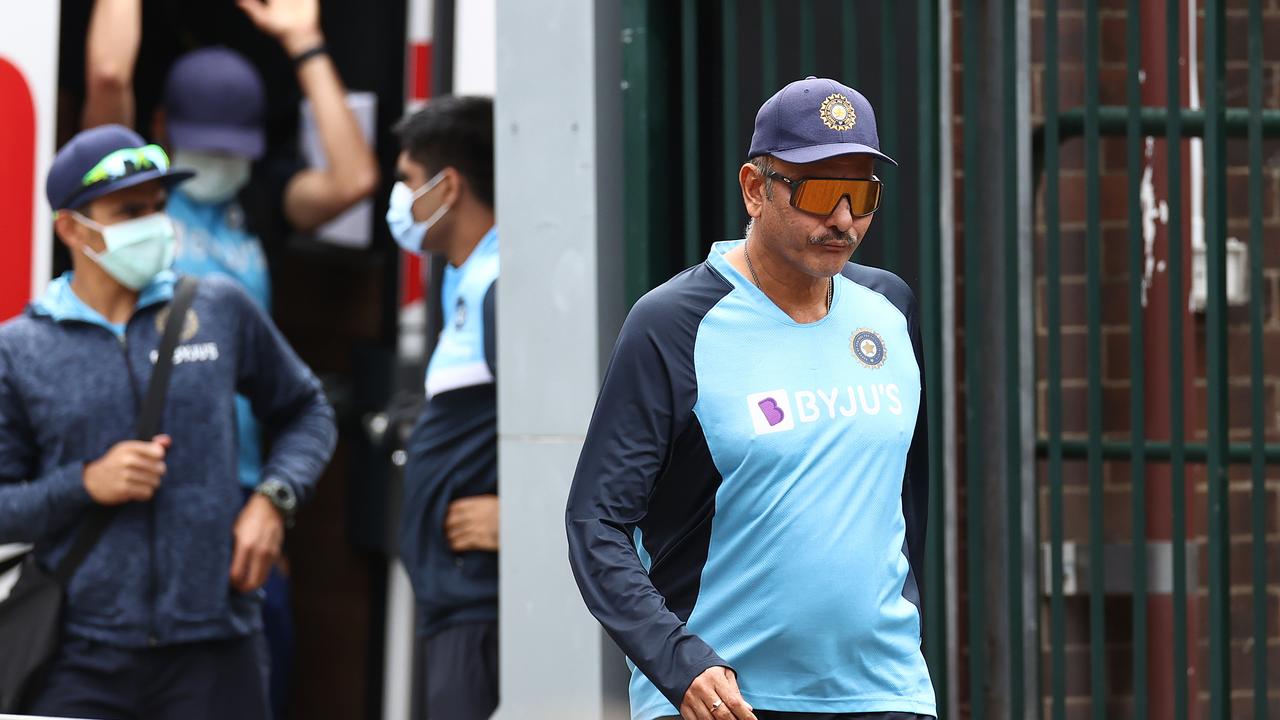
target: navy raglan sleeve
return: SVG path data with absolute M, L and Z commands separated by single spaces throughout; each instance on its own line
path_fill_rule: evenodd
M 483 304 L 483 348 L 485 359 L 491 373 L 497 378 L 497 360 L 496 309 L 497 279 L 490 286 L 484 297 Z
M 588 608 L 623 651 L 677 708 L 691 682 L 707 668 L 728 665 L 669 609 L 641 563 L 633 543 L 634 527 L 644 518 L 651 493 L 666 464 L 673 437 L 678 435 L 682 415 L 692 411 L 676 404 L 681 394 L 673 385 L 673 363 L 692 362 L 691 347 L 688 358 L 672 358 L 669 337 L 672 320 L 657 304 L 641 299 L 625 323 L 606 374 L 573 481 L 566 516 L 570 562 L 576 580 Z
M 914 296 L 908 288 L 907 321 L 916 360 L 919 368 L 921 388 L 919 411 L 912 441 L 908 453 L 902 493 L 909 562 L 912 568 L 921 598 L 919 607 L 923 610 L 923 597 L 925 590 L 925 564 L 930 484 L 929 447 L 927 409 L 927 392 L 924 353 L 920 326 L 919 309 Z
M 70 463 L 54 469 L 41 477 L 33 477 L 39 468 L 38 451 L 33 431 L 14 381 L 14 363 L 4 348 L 0 346 L 0 543 L 21 542 L 36 542 L 46 538 L 71 523 L 80 511 L 93 503 L 83 483 L 83 463 Z
M 325 398 L 319 381 L 293 350 L 264 312 L 238 288 L 227 286 L 228 303 L 241 317 L 241 345 L 238 360 L 238 391 L 250 400 L 255 415 L 263 424 L 270 442 L 270 450 L 262 470 L 263 480 L 276 479 L 290 484 L 300 503 L 307 499 L 332 455 L 337 435 L 333 410 Z

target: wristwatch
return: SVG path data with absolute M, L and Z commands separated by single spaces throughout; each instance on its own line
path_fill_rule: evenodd
M 268 479 L 259 484 L 255 490 L 256 494 L 266 497 L 271 504 L 279 511 L 288 527 L 292 527 L 297 503 L 297 498 L 293 489 L 289 484 L 277 479 Z

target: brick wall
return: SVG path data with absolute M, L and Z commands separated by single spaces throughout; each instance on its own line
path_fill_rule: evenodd
M 1100 161 L 1103 403 L 1104 433 L 1109 439 L 1128 440 L 1130 425 L 1129 289 L 1126 152 L 1124 138 L 1103 138 Z M 1249 441 L 1249 401 L 1257 393 L 1264 403 L 1267 442 L 1280 442 L 1280 142 L 1270 141 L 1264 146 L 1264 287 L 1252 289 L 1252 301 L 1263 303 L 1265 388 L 1250 388 L 1249 326 L 1247 308 L 1233 308 L 1229 314 L 1229 414 L 1232 442 Z M 1084 141 L 1076 138 L 1061 145 L 1061 310 L 1063 427 L 1069 437 L 1082 438 L 1087 431 L 1087 364 Z M 1230 469 L 1232 688 L 1238 716 L 1245 717 L 1253 695 L 1250 507 L 1250 468 L 1246 465 Z M 1280 717 L 1280 512 L 1280 467 L 1268 468 L 1267 522 L 1269 643 L 1269 687 L 1273 717 Z M 1108 717 L 1127 718 L 1132 697 L 1131 600 L 1118 595 L 1107 601 Z M 1066 601 L 1068 717 L 1086 717 L 1089 706 L 1089 620 L 1086 596 Z M 1101 14 L 1100 94 L 1103 105 L 1125 105 L 1125 3 L 1121 0 L 1103 0 Z M 1083 105 L 1084 12 L 1079 0 L 1060 2 L 1060 110 Z M 1044 191 L 1041 185 L 1036 204 L 1035 316 L 1038 430 L 1047 432 L 1047 341 L 1044 246 Z M 1108 543 L 1130 542 L 1132 537 L 1129 463 L 1105 462 L 1105 536 Z M 1246 1 L 1228 2 L 1227 97 L 1231 106 L 1246 106 Z M 1247 241 L 1249 213 L 1246 190 L 1248 153 L 1244 138 L 1228 141 L 1228 235 Z M 1067 540 L 1088 546 L 1088 492 L 1086 463 L 1070 460 L 1064 467 L 1064 514 Z M 1280 108 L 1280 0 L 1264 0 L 1264 108 Z M 1187 361 L 1197 374 L 1188 402 L 1188 440 L 1205 440 L 1204 315 L 1199 313 L 1186 331 L 1194 334 L 1197 350 Z M 1042 0 L 1032 0 L 1032 99 L 1035 124 L 1043 123 L 1044 20 Z M 1196 489 L 1188 520 L 1193 541 L 1206 539 L 1204 472 L 1201 466 L 1188 466 L 1188 481 Z M 1207 625 L 1202 621 L 1192 644 L 1199 669 L 1190 683 L 1203 710 L 1208 676 Z M 1047 601 L 1040 607 L 1045 644 L 1042 649 L 1043 687 L 1047 698 L 1049 661 Z M 1041 528 L 1048 538 L 1047 468 L 1039 464 Z M 1207 606 L 1205 585 L 1201 583 L 1195 608 L 1202 617 Z M 1164 28 L 1144 28 L 1144 35 L 1163 34 Z M 1150 312 L 1168 312 L 1153 298 Z M 1147 382 L 1147 394 L 1168 392 Z M 1166 517 L 1149 519 L 1149 523 L 1168 523 Z M 1158 474 L 1163 468 L 1152 464 L 1148 472 Z

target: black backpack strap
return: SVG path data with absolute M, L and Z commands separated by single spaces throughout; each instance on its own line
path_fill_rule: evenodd
M 169 306 L 169 313 L 158 350 L 158 354 L 139 416 L 135 434 L 136 439 L 149 440 L 159 433 L 163 411 L 173 365 L 173 356 L 181 335 L 187 313 L 193 301 L 198 284 L 195 278 L 183 275 L 178 281 L 174 297 Z M 52 574 L 64 587 L 105 532 L 115 515 L 115 507 L 95 506 L 88 513 L 86 519 L 71 548 Z
M 22 563 L 28 554 L 27 552 L 23 552 L 4 561 L 0 561 L 0 577 Z

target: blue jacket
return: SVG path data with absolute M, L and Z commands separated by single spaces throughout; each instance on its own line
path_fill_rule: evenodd
M 123 647 L 145 647 L 246 635 L 260 627 L 259 593 L 238 594 L 229 585 L 234 523 L 243 504 L 237 472 L 235 393 L 247 395 L 274 441 L 262 475 L 289 483 L 303 502 L 331 456 L 336 437 L 333 414 L 316 379 L 266 316 L 231 280 L 202 279 L 178 346 L 161 428 L 174 439 L 166 460 L 168 471 L 152 502 L 121 504 L 113 522 L 70 582 L 64 628 L 71 635 Z M 57 281 L 20 316 L 0 325 L 0 542 L 34 542 L 38 559 L 48 569 L 64 557 L 92 501 L 83 484 L 83 467 L 133 435 L 142 396 L 149 380 L 175 275 L 166 272 L 142 292 L 135 312 L 125 326 L 114 326 L 74 296 L 67 275 Z
M 401 558 L 412 581 L 417 602 L 419 635 L 429 636 L 455 624 L 497 620 L 498 553 L 483 551 L 454 552 L 447 543 L 444 526 L 450 504 L 459 498 L 498 493 L 497 447 L 495 290 L 500 265 L 497 229 L 489 230 L 461 267 L 446 266 L 440 289 L 444 323 L 424 381 L 429 399 L 408 442 L 404 500 L 399 535 Z

